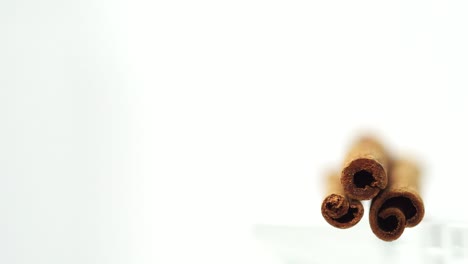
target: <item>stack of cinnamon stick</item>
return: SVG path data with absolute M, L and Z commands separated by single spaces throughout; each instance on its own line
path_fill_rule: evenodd
M 390 155 L 382 145 L 376 139 L 369 137 L 362 137 L 354 143 L 345 158 L 341 173 L 330 173 L 326 179 L 326 196 L 322 203 L 321 210 L 324 219 L 333 226 L 339 228 L 350 228 L 359 222 L 364 214 L 364 210 L 361 200 L 372 200 L 369 212 L 369 220 L 372 231 L 379 238 L 385 241 L 393 241 L 400 237 L 406 227 L 413 227 L 420 223 L 424 215 L 424 204 L 419 194 L 420 180 L 420 172 L 416 163 L 407 159 L 399 159 Z

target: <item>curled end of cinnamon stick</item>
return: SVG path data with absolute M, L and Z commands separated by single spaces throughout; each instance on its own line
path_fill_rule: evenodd
M 331 194 L 325 198 L 322 204 L 321 210 L 324 218 L 328 223 L 335 227 L 343 229 L 352 227 L 360 221 L 364 213 L 364 209 L 362 203 L 359 201 L 353 200 L 349 200 L 345 197 L 341 195 L 335 194 Z
M 335 194 L 331 194 L 325 198 L 323 203 L 322 206 L 322 211 L 325 211 L 330 217 L 334 218 L 338 218 L 344 215 L 348 212 L 349 207 L 349 203 L 347 199 L 344 196 Z
M 392 241 L 398 239 L 402 234 L 405 227 L 412 227 L 418 224 L 424 218 L 424 206 L 421 197 L 415 192 L 404 190 L 398 190 L 390 192 L 385 192 L 376 197 L 372 202 L 369 214 L 370 225 L 373 232 L 377 237 L 385 241 Z
M 364 200 L 368 200 L 373 198 L 383 189 L 387 186 L 387 175 L 385 170 L 381 164 L 374 159 L 360 158 L 352 161 L 342 170 L 341 182 L 347 195 L 353 199 Z
M 381 239 L 385 241 L 392 241 L 398 239 L 402 234 L 404 230 L 405 226 L 405 221 L 406 221 L 404 213 L 400 209 L 390 207 L 392 208 L 387 208 L 381 211 L 378 215 L 377 223 L 378 227 L 375 229 L 371 227 L 373 232 Z

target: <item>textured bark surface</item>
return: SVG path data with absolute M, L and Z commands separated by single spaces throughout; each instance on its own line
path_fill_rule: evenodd
M 375 139 L 368 137 L 364 137 L 357 140 L 348 153 L 344 161 L 341 177 L 341 182 L 347 195 L 353 199 L 364 200 L 368 200 L 373 198 L 382 190 L 386 188 L 387 184 L 387 175 L 389 159 L 388 155 L 382 145 Z
M 346 196 L 343 188 L 340 182 L 339 173 L 330 173 L 326 179 L 326 196 L 322 203 L 321 210 L 324 219 L 331 225 L 338 228 L 342 228 L 342 229 L 351 227 L 358 223 L 362 218 L 364 211 L 361 201 L 350 199 Z
M 420 182 L 420 172 L 417 166 L 414 162 L 407 160 L 394 160 L 390 168 L 388 187 L 372 200 L 369 215 L 369 219 L 371 228 L 374 234 L 381 239 L 387 241 L 392 241 L 398 239 L 403 232 L 405 227 L 413 227 L 420 223 L 424 216 L 425 211 L 423 202 L 419 194 Z

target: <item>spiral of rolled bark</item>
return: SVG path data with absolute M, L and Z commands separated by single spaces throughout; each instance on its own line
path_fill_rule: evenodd
M 398 239 L 402 234 L 405 227 L 413 227 L 420 223 L 424 216 L 425 211 L 423 202 L 419 194 L 420 173 L 417 166 L 414 162 L 407 160 L 395 160 L 392 164 L 389 174 L 389 180 L 388 187 L 373 199 L 371 205 L 369 215 L 370 225 L 374 234 L 381 239 L 387 241 L 392 241 Z
M 358 223 L 362 218 L 364 211 L 363 207 L 361 202 L 356 200 L 350 199 L 345 194 L 340 182 L 338 173 L 333 173 L 328 175 L 326 185 L 327 183 L 327 195 L 322 203 L 321 210 L 323 216 L 326 221 L 331 225 L 338 228 L 342 228 L 342 229 L 351 227 Z
M 375 139 L 368 137 L 363 137 L 358 140 L 351 148 L 346 157 L 343 166 L 341 177 L 341 182 L 344 187 L 345 192 L 350 198 L 361 200 L 368 200 L 373 198 L 382 190 L 386 188 L 387 184 L 387 178 L 388 164 L 389 160 L 388 155 L 381 144 Z

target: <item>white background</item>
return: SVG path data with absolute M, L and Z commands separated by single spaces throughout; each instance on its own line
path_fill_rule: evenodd
M 468 83 L 468 3 L 461 1 L 167 1 L 48 1 L 1 1 L 0 9 L 0 263 L 267 263 L 276 261 L 253 239 L 252 226 L 258 223 L 301 225 L 323 224 L 319 209 L 322 197 L 320 181 L 323 171 L 340 163 L 348 145 L 360 131 L 372 131 L 381 137 L 395 153 L 411 153 L 424 164 L 426 219 L 468 220 L 468 213 L 462 205 L 466 190 Z

